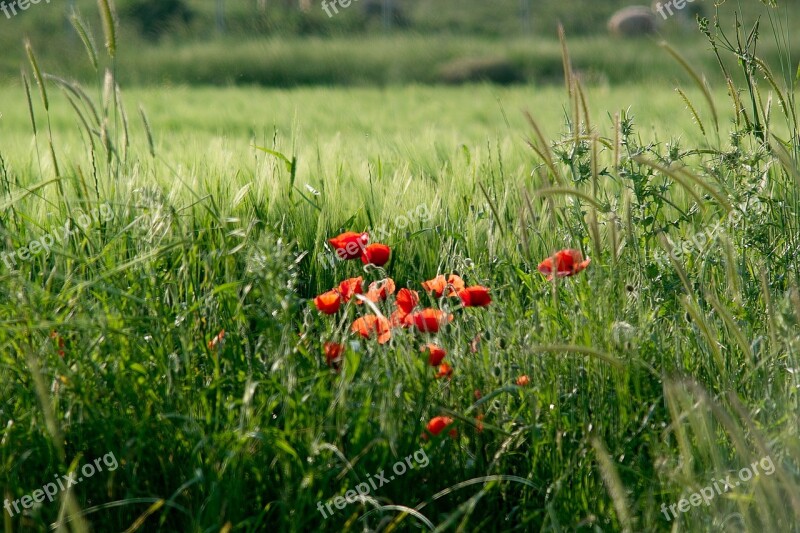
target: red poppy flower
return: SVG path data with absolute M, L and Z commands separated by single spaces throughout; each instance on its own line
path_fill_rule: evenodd
M 458 290 L 464 289 L 465 285 L 463 280 L 459 275 L 451 274 L 446 280 L 444 275 L 440 275 L 433 279 L 422 283 L 422 287 L 428 292 L 432 292 L 436 298 L 440 298 L 445 292 L 447 289 L 447 296 L 454 296 Z
M 423 282 L 422 285 L 423 289 L 428 292 L 432 292 L 437 298 L 441 297 L 447 285 L 445 277 L 443 275 L 439 275 L 433 279 Z
M 225 334 L 225 330 L 223 328 L 217 335 L 208 342 L 208 349 L 211 350 L 215 348 L 221 344 L 224 338 Z
M 54 330 L 50 334 L 50 338 L 56 340 L 59 349 L 57 353 L 61 358 L 65 358 L 65 352 L 64 348 L 65 346 L 65 342 L 64 338 L 60 336 L 58 332 Z
M 417 292 L 406 288 L 404 288 L 397 292 L 396 303 L 399 311 L 400 311 L 407 315 L 411 313 L 416 305 L 419 303 L 419 296 Z
M 438 416 L 431 419 L 427 425 L 426 428 L 429 433 L 434 436 L 438 436 L 443 430 L 453 423 L 454 420 L 452 418 L 443 416 Z
M 318 310 L 323 313 L 330 315 L 335 313 L 340 309 L 341 303 L 341 298 L 340 293 L 336 290 L 332 290 L 315 297 L 314 302 Z
M 465 288 L 465 284 L 462 278 L 455 274 L 451 274 L 448 278 L 448 283 L 451 287 L 451 292 L 448 293 L 449 296 L 452 296 L 459 291 Z
M 484 414 L 480 414 L 475 417 L 476 419 L 476 430 L 478 433 L 482 433 L 484 429 L 484 425 L 483 425 L 482 421 L 484 418 Z
M 346 232 L 328 240 L 329 244 L 334 248 L 334 253 L 341 259 L 345 260 L 354 259 L 360 257 L 364 248 L 369 242 L 369 233 Z
M 453 316 L 437 309 L 428 308 L 410 315 L 411 319 L 413 323 L 419 331 L 435 333 L 439 331 L 442 326 L 453 320 Z
M 462 290 L 457 293 L 462 303 L 466 307 L 479 307 L 488 306 L 492 301 L 488 288 L 481 286 L 472 286 Z
M 380 317 L 373 315 L 366 315 L 355 320 L 351 327 L 351 331 L 359 334 L 364 338 L 370 338 L 374 332 L 377 335 L 379 344 L 383 344 L 389 341 L 391 337 L 391 324 L 389 320 L 384 317 Z
M 398 309 L 390 315 L 390 322 L 392 327 L 398 327 L 407 328 L 413 325 L 412 315 L 404 313 L 403 311 Z
M 365 296 L 369 300 L 373 302 L 385 301 L 389 295 L 393 294 L 395 290 L 395 282 L 390 278 L 387 279 L 371 283 Z M 359 299 L 357 303 L 359 304 L 364 303 Z
M 432 343 L 429 343 L 424 346 L 421 349 L 422 352 L 428 351 L 428 364 L 431 366 L 438 366 L 442 361 L 446 355 L 446 351 L 442 348 L 437 345 Z
M 546 275 L 548 281 L 552 279 L 555 271 L 555 276 L 560 277 L 572 276 L 584 270 L 591 262 L 590 257 L 584 260 L 580 250 L 566 249 L 556 252 L 553 257 L 548 257 L 538 265 L 538 269 L 542 274 Z
M 356 278 L 350 278 L 345 280 L 340 283 L 337 289 L 341 296 L 344 302 L 349 302 L 353 295 L 358 294 L 363 294 L 363 277 L 358 277 Z
M 411 318 L 411 314 L 413 310 L 419 302 L 419 296 L 417 292 L 403 287 L 397 294 L 396 298 L 397 310 L 393 312 L 390 318 L 393 326 L 406 328 L 412 326 L 413 322 Z
M 445 377 L 449 379 L 452 377 L 453 369 L 446 361 L 439 366 L 439 370 L 435 377 L 437 379 Z
M 523 375 L 518 377 L 516 381 L 516 385 L 521 386 L 526 386 L 530 383 L 530 379 L 527 375 Z
M 391 250 L 390 247 L 384 244 L 375 243 L 367 246 L 366 247 L 361 255 L 361 261 L 365 264 L 372 264 L 379 267 L 385 265 L 389 259 Z
M 324 345 L 324 352 L 327 364 L 332 367 L 338 369 L 341 361 L 341 357 L 345 350 L 345 346 L 341 344 L 333 342 L 326 342 Z

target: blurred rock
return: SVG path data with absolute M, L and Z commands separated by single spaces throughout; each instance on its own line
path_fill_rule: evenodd
M 608 26 L 609 31 L 614 35 L 621 37 L 633 37 L 651 34 L 656 31 L 656 16 L 648 6 L 631 6 L 618 11 L 609 19 Z

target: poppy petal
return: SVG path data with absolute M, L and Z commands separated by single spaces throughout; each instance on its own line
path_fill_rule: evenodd
M 336 290 L 332 290 L 318 296 L 314 299 L 314 303 L 319 311 L 328 315 L 336 313 L 339 309 L 341 305 L 341 298 L 340 293 Z
M 367 246 L 366 247 L 361 255 L 361 261 L 365 264 L 372 264 L 379 267 L 383 266 L 388 262 L 391 251 L 390 247 L 384 244 L 375 243 Z
M 396 301 L 398 309 L 406 314 L 410 314 L 419 302 L 419 294 L 415 291 L 403 287 L 397 294 Z
M 436 298 L 440 298 L 444 292 L 447 285 L 447 282 L 442 274 L 432 279 L 422 283 L 422 286 L 425 291 L 433 293 Z
M 448 278 L 448 284 L 449 288 L 448 292 L 448 296 L 456 296 L 458 291 L 465 289 L 465 284 L 462 278 L 455 274 L 451 274 Z
M 565 249 L 557 252 L 552 256 L 542 261 L 538 266 L 538 270 L 550 280 L 555 276 L 560 277 L 566 277 L 574 275 L 583 270 L 588 266 L 591 261 L 589 257 L 584 260 L 582 253 L 578 250 L 574 249 Z
M 438 416 L 431 419 L 427 424 L 426 428 L 429 433 L 434 436 L 438 436 L 443 430 L 454 422 L 453 418 L 442 416 Z
M 351 331 L 358 334 L 364 338 L 370 338 L 373 334 L 377 335 L 379 344 L 383 344 L 389 341 L 391 337 L 391 331 L 392 327 L 390 322 L 387 318 L 373 315 L 366 315 L 355 320 L 351 327 Z
M 390 278 L 387 279 L 371 283 L 365 296 L 369 300 L 373 302 L 385 301 L 389 295 L 393 294 L 395 290 L 395 282 Z M 359 304 L 364 303 L 360 299 L 357 303 Z
M 328 242 L 334 250 L 334 252 L 340 259 L 345 260 L 354 259 L 360 257 L 364 249 L 369 242 L 369 234 L 366 232 L 362 233 L 350 232 L 346 232 L 328 240 Z
M 440 365 L 442 361 L 446 355 L 446 351 L 438 345 L 430 343 L 422 347 L 421 350 L 423 352 L 428 351 L 428 364 L 435 367 Z
M 326 362 L 329 366 L 337 370 L 340 366 L 342 355 L 346 348 L 341 344 L 333 342 L 325 342 L 324 347 L 324 351 Z
M 442 326 L 453 320 L 453 316 L 438 309 L 425 309 L 423 310 L 412 314 L 411 319 L 416 328 L 422 332 L 428 332 L 435 333 L 439 331 Z
M 435 376 L 437 379 L 445 377 L 449 379 L 453 373 L 453 369 L 446 361 L 439 366 L 439 370 Z
M 337 288 L 344 302 L 349 302 L 355 294 L 363 294 L 363 277 L 358 277 L 356 278 L 350 278 L 341 282 Z
M 489 305 L 492 300 L 487 287 L 479 286 L 471 286 L 456 293 L 465 307 L 484 307 Z

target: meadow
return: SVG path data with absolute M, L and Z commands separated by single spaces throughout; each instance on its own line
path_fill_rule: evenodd
M 221 86 L 118 86 L 115 40 L 107 26 L 79 84 L 51 74 L 52 50 L 39 57 L 33 40 L 23 75 L 0 87 L 0 472 L 4 531 L 800 531 L 800 271 L 800 148 L 795 107 L 795 65 L 775 47 L 770 66 L 753 60 L 743 70 L 729 53 L 731 94 L 720 72 L 704 83 L 692 68 L 671 67 L 670 77 L 584 85 L 578 58 L 564 59 L 561 83 L 498 85 L 393 84 L 280 88 Z M 361 231 L 392 249 L 388 261 L 336 260 L 332 237 Z M 489 298 L 438 294 L 422 282 L 454 274 Z M 587 261 L 549 278 L 561 250 L 578 250 Z M 336 309 L 326 309 L 316 297 L 336 288 Z M 362 277 L 361 296 L 339 284 Z M 424 323 L 423 308 L 452 318 Z M 368 291 L 371 282 L 386 287 L 390 278 L 396 291 Z M 434 365 L 431 343 L 447 352 Z M 358 330 L 368 316 L 380 326 Z

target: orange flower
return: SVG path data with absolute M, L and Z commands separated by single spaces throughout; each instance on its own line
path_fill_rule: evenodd
M 521 386 L 526 386 L 530 383 L 530 379 L 527 375 L 523 375 L 518 377 L 516 381 L 516 385 Z
M 457 294 L 465 307 L 479 307 L 488 306 L 492 301 L 488 288 L 481 286 L 472 286 L 458 292 Z
M 315 297 L 314 302 L 318 310 L 323 313 L 330 315 L 335 313 L 340 309 L 341 303 L 341 298 L 340 293 L 336 290 L 332 290 Z
M 464 289 L 465 285 L 462 278 L 452 273 L 446 280 L 444 275 L 440 275 L 433 279 L 422 283 L 422 287 L 428 292 L 432 292 L 436 298 L 440 298 L 445 292 L 447 289 L 447 295 L 451 296 L 455 295 L 457 291 Z
M 208 349 L 211 350 L 215 348 L 221 344 L 224 338 L 225 334 L 225 330 L 223 328 L 217 335 L 208 342 Z
M 372 264 L 379 267 L 385 265 L 389 259 L 391 250 L 390 247 L 384 244 L 375 243 L 367 246 L 366 247 L 361 255 L 361 261 L 365 264 Z
M 449 379 L 452 377 L 453 369 L 446 361 L 439 366 L 439 370 L 435 377 L 437 379 L 445 377 Z
M 429 433 L 434 436 L 438 436 L 445 428 L 452 424 L 454 420 L 452 418 L 443 416 L 438 416 L 431 419 L 427 425 L 426 428 Z M 450 432 L 455 431 L 455 428 Z
M 344 302 L 349 302 L 353 295 L 363 293 L 363 277 L 358 277 L 356 278 L 350 278 L 345 280 L 340 283 L 337 289 L 341 296 Z
M 441 326 L 453 320 L 453 316 L 437 309 L 428 308 L 410 315 L 411 319 L 413 323 L 419 331 L 435 333 L 439 331 Z
M 338 369 L 341 362 L 341 357 L 345 350 L 345 346 L 338 343 L 332 342 L 326 342 L 324 345 L 324 352 L 327 364 L 332 367 Z
M 383 344 L 389 341 L 391 337 L 391 324 L 389 320 L 384 317 L 380 317 L 373 315 L 366 315 L 355 320 L 351 327 L 351 331 L 360 335 L 364 338 L 369 338 L 373 333 L 377 334 L 379 344 Z
M 385 301 L 389 295 L 393 294 L 395 290 L 395 283 L 390 277 L 384 280 L 371 283 L 365 296 L 369 300 L 373 302 Z M 357 304 L 363 303 L 360 299 Z
M 546 275 L 548 281 L 552 279 L 555 271 L 555 276 L 560 277 L 572 276 L 584 270 L 591 262 L 590 257 L 583 260 L 583 256 L 579 250 L 571 249 L 557 251 L 552 257 L 547 258 L 538 265 L 538 269 L 542 274 Z
M 428 358 L 428 364 L 431 366 L 438 366 L 442 361 L 446 355 L 446 351 L 437 345 L 432 343 L 429 343 L 422 347 L 420 351 L 424 352 L 426 351 L 429 353 Z
M 364 248 L 369 242 L 369 233 L 346 232 L 328 240 L 329 244 L 334 248 L 334 252 L 340 259 L 345 260 L 354 259 L 360 257 Z
M 482 433 L 484 429 L 484 426 L 482 422 L 484 418 L 484 414 L 480 414 L 475 417 L 476 419 L 476 430 L 478 433 Z

